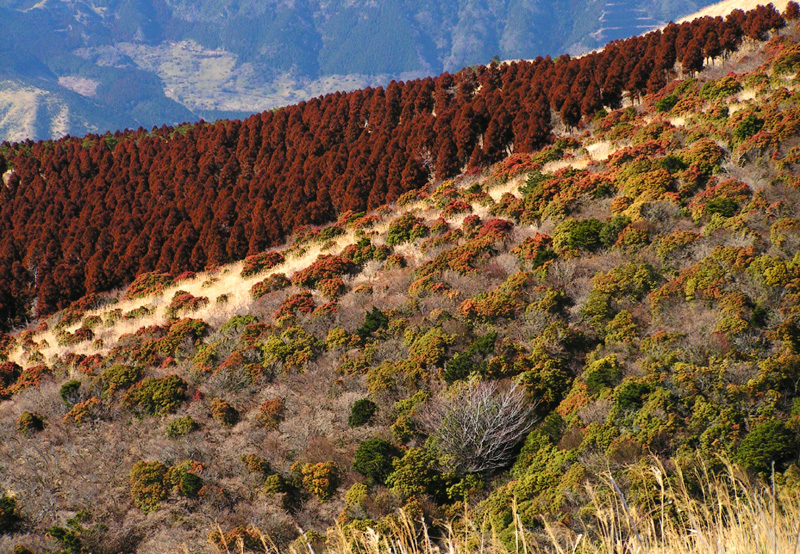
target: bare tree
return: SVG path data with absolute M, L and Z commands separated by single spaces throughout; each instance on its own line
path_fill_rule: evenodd
M 480 382 L 466 385 L 452 396 L 438 398 L 426 408 L 421 417 L 423 426 L 432 437 L 436 447 L 447 459 L 452 468 L 463 473 L 490 473 L 506 466 L 512 460 L 515 448 L 530 430 L 536 421 L 534 414 L 536 402 L 531 400 L 526 393 L 515 384 L 502 389 L 496 382 Z

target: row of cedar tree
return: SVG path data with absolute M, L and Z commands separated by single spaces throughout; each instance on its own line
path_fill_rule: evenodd
M 704 18 L 607 45 L 605 49 L 580 58 L 547 58 L 465 69 L 461 72 L 348 93 L 336 93 L 239 121 L 137 131 L 33 143 L 2 144 L 0 166 L 6 186 L 0 186 L 0 328 L 23 324 L 28 317 L 48 314 L 85 295 L 113 289 L 148 271 L 179 273 L 224 264 L 281 242 L 300 226 L 328 222 L 346 210 L 368 210 L 397 199 L 404 192 L 461 172 L 496 162 L 511 152 L 531 152 L 552 140 L 553 110 L 568 127 L 604 107 L 619 108 L 625 90 L 634 100 L 662 88 L 680 63 L 684 75 L 701 69 L 706 59 L 728 55 L 744 40 L 761 38 L 770 30 L 784 25 L 784 19 L 770 6 L 745 13 L 739 10 L 724 18 Z M 798 5 L 791 3 L 784 16 L 795 17 Z

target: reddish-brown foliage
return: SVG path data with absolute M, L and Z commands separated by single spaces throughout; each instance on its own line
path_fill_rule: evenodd
M 87 294 L 111 290 L 149 272 L 174 275 L 220 265 L 261 251 L 283 240 L 298 227 L 334 221 L 339 214 L 375 209 L 428 182 L 431 177 L 442 179 L 500 161 L 509 154 L 532 152 L 550 142 L 552 108 L 572 127 L 604 105 L 618 107 L 625 88 L 635 98 L 660 86 L 674 59 L 683 61 L 684 71 L 700 69 L 704 53 L 730 52 L 744 35 L 756 39 L 785 22 L 773 7 L 761 7 L 746 14 L 738 10 L 727 18 L 703 18 L 611 44 L 582 58 L 546 58 L 482 67 L 345 94 L 336 93 L 239 121 L 195 124 L 182 133 L 168 127 L 54 141 L 10 144 L 0 149 L 0 174 L 10 170 L 6 186 L 0 186 L 0 321 L 4 328 L 62 308 Z M 161 278 L 151 275 L 127 292 L 129 297 L 159 288 Z M 503 175 L 516 172 L 512 163 Z M 719 44 L 707 39 L 713 31 Z

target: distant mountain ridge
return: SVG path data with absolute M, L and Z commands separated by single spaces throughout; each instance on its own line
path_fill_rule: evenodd
M 110 130 L 243 116 L 329 92 L 389 84 L 390 80 L 428 76 L 486 62 L 496 55 L 503 59 L 529 59 L 540 55 L 584 52 L 614 39 L 635 35 L 711 3 L 707 0 L 625 0 L 618 2 L 563 0 L 496 0 L 484 3 L 467 0 L 439 3 L 422 0 L 382 1 L 308 0 L 255 2 L 239 0 L 189 2 L 184 0 L 0 0 L 0 19 L 6 23 L 0 37 L 0 55 L 6 61 L 0 72 L 0 140 L 42 139 Z M 26 123 L 13 115 L 23 108 L 11 92 L 20 88 L 31 89 L 37 116 Z

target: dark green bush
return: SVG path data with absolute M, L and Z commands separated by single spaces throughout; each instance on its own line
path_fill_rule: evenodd
M 192 498 L 196 497 L 203 485 L 202 479 L 195 473 L 195 462 L 188 460 L 170 468 L 165 475 L 164 482 L 166 486 L 171 487 L 172 491 L 185 497 Z
M 766 473 L 771 470 L 771 464 L 774 460 L 776 471 L 783 471 L 790 461 L 797 459 L 799 442 L 794 432 L 789 429 L 782 421 L 772 420 L 763 423 L 752 429 L 739 446 L 736 456 L 737 461 L 746 468 L 759 472 Z
M 545 184 L 549 182 L 552 178 L 550 175 L 537 171 L 533 171 L 527 178 L 525 183 L 519 188 L 519 192 L 524 196 L 532 194 L 536 194 L 540 192 Z
M 20 517 L 17 511 L 17 504 L 15 498 L 4 495 L 0 497 L 0 534 L 6 534 L 14 532 L 17 528 L 20 522 Z
M 369 399 L 365 398 L 356 401 L 352 407 L 351 412 L 348 418 L 348 425 L 351 427 L 356 427 L 364 425 L 370 422 L 377 410 L 377 405 Z
M 668 112 L 678 103 L 679 99 L 675 94 L 671 94 L 659 100 L 655 104 L 657 111 L 662 112 Z
M 47 530 L 48 535 L 58 542 L 62 550 L 58 554 L 84 554 L 88 552 L 85 548 L 81 539 L 80 527 L 76 523 L 77 528 L 68 528 L 57 526 Z
M 44 430 L 44 423 L 43 419 L 39 414 L 25 411 L 19 416 L 17 429 L 20 434 L 27 435 Z
M 651 392 L 651 388 L 649 384 L 636 381 L 628 381 L 617 387 L 615 395 L 615 401 L 620 409 L 625 410 L 638 409 L 642 407 L 644 397 Z
M 467 378 L 476 368 L 476 364 L 474 363 L 470 354 L 466 352 L 457 352 L 451 359 L 447 361 L 444 369 L 442 373 L 442 377 L 448 384 Z
M 462 380 L 469 376 L 472 372 L 485 370 L 485 358 L 494 353 L 494 347 L 497 337 L 497 332 L 490 332 L 485 335 L 478 337 L 469 347 L 465 352 L 456 353 L 451 359 L 447 361 L 444 369 L 442 373 L 442 378 L 448 383 L 452 383 L 458 380 Z
M 739 206 L 737 202 L 730 198 L 715 198 L 709 201 L 705 206 L 705 210 L 709 215 L 718 214 L 724 217 L 732 217 L 738 212 Z
M 80 395 L 79 390 L 81 386 L 81 381 L 77 380 L 70 380 L 63 384 L 60 390 L 60 396 L 65 405 L 70 407 L 80 400 Z
M 764 125 L 764 120 L 760 118 L 754 113 L 750 113 L 738 124 L 733 133 L 736 138 L 740 140 L 746 139 L 754 135 L 760 131 Z
M 565 250 L 587 250 L 592 251 L 598 249 L 602 243 L 600 238 L 600 234 L 603 229 L 603 223 L 594 218 L 581 220 L 568 219 L 561 223 L 556 229 L 554 233 L 554 244 L 557 249 Z
M 680 157 L 673 154 L 669 154 L 660 160 L 661 165 L 665 169 L 671 174 L 687 169 L 687 165 Z
M 631 222 L 629 217 L 622 215 L 617 215 L 605 222 L 602 227 L 599 234 L 600 243 L 605 247 L 613 246 L 616 242 L 619 235 Z
M 592 363 L 587 369 L 586 377 L 585 381 L 591 392 L 596 393 L 600 391 L 603 387 L 613 387 L 622 375 L 622 368 L 617 362 L 616 356 L 612 355 Z
M 412 242 L 429 234 L 429 230 L 422 219 L 417 217 L 412 214 L 407 212 L 391 222 L 387 232 L 386 243 L 393 246 L 408 242 Z
M 365 340 L 370 337 L 373 333 L 380 329 L 385 329 L 388 327 L 389 319 L 381 310 L 373 306 L 371 310 L 366 313 L 364 323 L 357 331 L 358 336 L 363 340 Z
M 399 457 L 401 453 L 398 448 L 388 441 L 375 437 L 361 443 L 356 451 L 353 464 L 353 468 L 359 473 L 367 477 L 376 483 L 383 484 L 388 476 L 393 471 L 393 460 Z
M 258 319 L 252 315 L 249 314 L 245 315 L 236 315 L 234 316 L 220 327 L 220 333 L 226 333 L 235 332 L 245 328 L 248 325 L 258 322 Z

